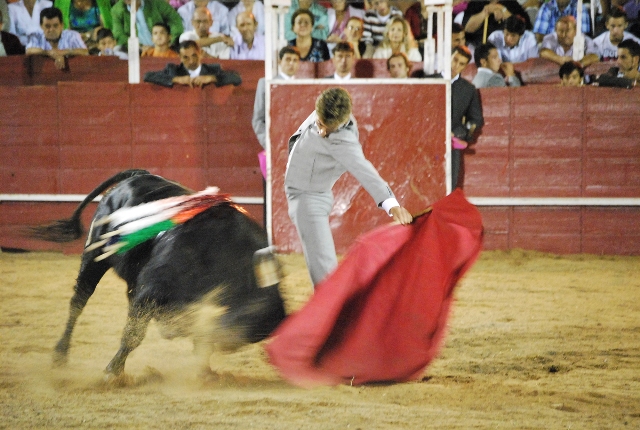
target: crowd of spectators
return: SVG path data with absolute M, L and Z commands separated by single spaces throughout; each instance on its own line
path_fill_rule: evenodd
M 567 63 L 578 62 L 584 83 L 595 79 L 586 69 L 593 63 L 618 61 L 621 42 L 629 40 L 640 44 L 640 2 L 636 0 L 598 0 L 598 13 L 593 23 L 588 7 L 583 5 L 579 34 L 577 22 L 578 0 L 454 0 L 453 15 L 452 48 L 461 45 L 468 46 L 478 73 L 474 80 L 478 86 L 517 86 L 527 84 L 518 73 L 518 64 L 533 58 L 540 58 L 560 67 Z M 423 2 L 406 0 L 293 0 L 284 18 L 284 34 L 287 44 L 298 49 L 301 61 L 322 62 L 333 60 L 336 45 L 350 43 L 353 59 L 393 59 L 388 76 L 403 76 L 404 56 L 410 63 L 409 71 L 424 58 L 424 44 L 430 27 L 434 38 L 437 27 L 435 15 L 429 16 Z M 57 67 L 65 67 L 65 58 L 75 55 L 114 55 L 125 60 L 130 32 L 131 0 L 0 0 L 0 55 L 47 55 L 53 59 Z M 211 0 L 135 0 L 137 10 L 135 19 L 141 57 L 179 57 L 179 43 L 190 40 L 200 46 L 202 58 L 262 60 L 265 55 L 265 7 L 260 0 L 221 1 Z M 635 44 L 622 50 L 633 59 Z M 574 53 L 574 40 L 583 48 Z M 620 71 L 627 67 L 622 64 L 612 64 Z

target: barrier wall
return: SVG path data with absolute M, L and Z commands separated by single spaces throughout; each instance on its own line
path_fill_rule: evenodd
M 234 196 L 263 196 L 263 183 L 256 155 L 261 149 L 251 129 L 251 119 L 255 91 L 232 87 L 195 89 L 179 88 L 167 89 L 147 84 L 61 82 L 56 86 L 34 86 L 0 87 L 0 105 L 13 107 L 0 116 L 0 194 L 85 194 L 115 172 L 136 166 L 178 181 L 196 190 L 215 185 Z M 35 210 L 39 221 L 53 218 L 44 216 L 46 212 L 70 214 L 74 205 L 55 203 L 4 203 L 0 205 L 0 245 L 4 247 L 25 247 L 14 227 L 31 222 L 30 211 Z M 258 220 L 262 220 L 262 207 L 248 207 Z M 51 249 L 50 245 L 40 244 L 37 249 Z
M 640 120 L 640 89 L 631 90 L 589 87 L 579 88 L 561 88 L 540 85 L 513 89 L 484 89 L 480 92 L 486 124 L 476 144 L 465 155 L 465 169 L 464 188 L 468 196 L 497 197 L 640 197 L 640 135 L 637 131 Z M 490 249 L 520 248 L 562 253 L 640 254 L 640 207 L 532 207 L 481 207 L 486 229 L 485 246 Z
M 197 189 L 213 184 L 236 196 L 262 196 L 262 182 L 255 154 L 261 149 L 250 126 L 256 82 L 263 74 L 263 63 L 250 61 L 221 62 L 224 68 L 240 71 L 244 83 L 237 88 L 166 89 L 144 84 L 129 86 L 116 69 L 87 70 L 86 82 L 51 82 L 55 74 L 76 73 L 75 60 L 94 61 L 100 58 L 71 59 L 69 72 L 56 71 L 50 63 L 43 63 L 42 74 L 31 75 L 33 85 L 11 84 L 4 76 L 23 76 L 21 72 L 9 73 L 6 66 L 27 58 L 0 58 L 0 103 L 4 107 L 0 120 L 0 194 L 33 193 L 60 194 L 86 194 L 109 175 L 129 167 L 146 168 Z M 512 89 L 480 90 L 486 123 L 478 142 L 466 152 L 464 188 L 468 197 L 640 197 L 640 135 L 636 132 L 640 117 L 640 90 L 601 88 L 560 89 L 554 86 L 541 85 Z M 508 249 L 516 247 L 563 253 L 640 254 L 640 209 L 636 207 L 600 207 L 482 206 L 487 249 Z M 0 246 L 33 249 L 57 249 L 78 253 L 83 243 L 63 246 L 27 241 L 18 235 L 18 227 L 68 216 L 76 203 L 29 203 L 1 201 L 0 206 Z M 393 124 L 390 138 L 415 122 L 413 116 L 401 116 L 409 125 Z M 142 62 L 143 71 L 163 68 L 165 60 Z M 263 219 L 261 206 L 246 206 L 258 220 Z M 402 97 L 416 104 L 416 112 L 424 101 L 416 95 Z M 306 66 L 306 73 L 325 73 L 320 65 Z M 297 124 L 281 131 L 283 137 L 294 131 Z M 363 196 L 365 206 L 371 206 L 367 196 Z M 104 82 L 106 76 L 115 82 Z
M 59 82 L 128 82 L 128 63 L 115 57 L 75 57 L 67 59 L 67 69 L 62 71 L 55 68 L 52 59 L 39 56 L 12 56 L 10 57 L 0 57 L 0 85 L 12 86 L 29 85 L 55 85 Z M 526 85 L 537 84 L 552 84 L 559 83 L 559 65 L 539 58 L 534 58 L 514 65 L 516 72 Z M 260 61 L 239 61 L 227 60 L 218 62 L 226 69 L 236 70 L 242 75 L 247 87 L 254 88 L 258 78 L 264 75 L 264 63 Z M 386 60 L 357 60 L 352 71 L 352 76 L 360 78 L 386 78 L 390 77 L 386 68 Z M 334 69 L 331 60 L 320 63 L 302 62 L 298 74 L 298 78 L 321 78 L 333 75 Z M 178 62 L 178 59 L 148 58 L 141 58 L 141 75 L 149 71 L 162 69 L 170 61 Z M 616 65 L 612 62 L 590 64 L 584 73 L 598 75 L 607 71 L 611 67 Z M 471 80 L 475 75 L 477 70 L 475 64 L 471 64 L 463 71 L 463 77 Z M 413 63 L 413 72 L 422 69 L 422 63 Z M 214 60 L 205 60 L 205 62 L 214 62 Z

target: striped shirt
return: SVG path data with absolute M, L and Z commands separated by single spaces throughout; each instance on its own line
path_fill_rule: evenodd
M 62 31 L 58 44 L 57 49 L 61 50 L 76 49 L 86 49 L 86 46 L 82 39 L 81 34 L 73 30 L 66 29 Z M 43 50 L 53 50 L 52 46 L 46 39 L 44 34 L 42 31 L 35 33 L 30 35 L 26 48 L 39 48 Z
M 557 20 L 563 16 L 570 15 L 577 19 L 577 0 L 573 0 L 566 6 L 564 10 L 560 11 L 556 0 L 551 0 L 541 6 L 536 18 L 532 32 L 545 35 L 552 33 L 554 30 Z M 582 22 L 581 33 L 590 33 L 591 29 L 590 16 L 589 11 L 585 5 L 583 5 L 582 16 Z
M 362 40 L 368 44 L 372 43 L 375 46 L 382 42 L 387 22 L 393 17 L 397 16 L 402 18 L 403 16 L 402 11 L 395 6 L 391 6 L 389 15 L 383 17 L 379 16 L 375 10 L 366 11 L 364 19 L 364 28 Z

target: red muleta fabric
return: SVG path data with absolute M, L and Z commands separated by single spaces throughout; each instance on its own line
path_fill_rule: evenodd
M 333 273 L 317 286 L 315 294 L 301 310 L 288 317 L 272 335 L 266 347 L 270 362 L 277 368 L 284 379 L 297 386 L 334 385 L 343 383 L 360 384 L 379 381 L 403 382 L 420 378 L 426 367 L 437 354 L 443 338 L 456 284 L 477 258 L 481 249 L 483 227 L 479 211 L 466 200 L 462 191 L 457 190 L 433 205 L 432 211 L 416 219 L 410 226 L 388 225 L 375 229 L 359 238 Z

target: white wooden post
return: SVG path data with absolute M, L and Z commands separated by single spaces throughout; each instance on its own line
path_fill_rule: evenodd
M 585 41 L 582 30 L 582 22 L 583 4 L 583 0 L 578 0 L 577 8 L 576 27 L 576 35 L 573 42 L 573 52 L 572 57 L 574 61 L 580 61 L 584 57 Z
M 137 36 L 136 25 L 136 12 L 137 0 L 131 0 L 130 21 L 130 36 L 128 40 L 128 60 L 129 82 L 131 84 L 136 84 L 140 83 L 140 63 L 139 40 Z
M 266 134 L 265 138 L 266 166 L 266 184 L 265 191 L 266 223 L 265 228 L 267 232 L 269 243 L 272 244 L 272 212 L 271 203 L 272 199 L 271 176 L 271 152 L 270 129 L 271 125 L 270 104 L 270 85 L 274 75 L 278 74 L 278 54 L 280 49 L 285 46 L 286 42 L 284 35 L 284 16 L 290 8 L 291 0 L 264 0 L 265 8 L 265 122 Z

